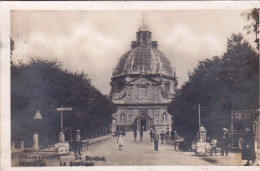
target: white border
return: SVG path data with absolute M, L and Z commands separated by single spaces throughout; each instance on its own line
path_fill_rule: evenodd
M 1 100 L 0 98 L 1 106 L 1 139 L 1 156 L 0 171 L 11 170 L 60 170 L 62 167 L 47 167 L 43 168 L 27 167 L 11 167 L 10 136 L 10 56 L 10 14 L 10 10 L 198 10 L 221 9 L 239 9 L 260 8 L 260 2 L 256 1 L 237 1 L 239 2 L 230 1 L 226 2 L 214 1 L 204 2 L 206 1 L 194 2 L 189 1 L 181 2 L 172 2 L 168 1 L 154 2 L 138 2 L 134 1 L 128 2 L 117 2 L 119 1 L 111 2 L 112 1 L 106 2 L 67 2 L 49 2 L 35 1 L 33 2 L 0 2 L 0 23 L 1 31 L 0 29 L 1 36 L 2 48 L 0 49 L 1 75 L 0 74 L 1 82 Z M 61 170 L 77 170 L 81 169 L 96 170 L 138 170 L 171 170 L 219 170 L 240 170 L 249 169 L 249 168 L 234 166 L 229 167 L 221 166 L 149 166 L 136 166 L 118 167 L 101 166 L 97 167 L 65 167 Z M 260 167 L 250 167 L 250 170 L 256 170 Z

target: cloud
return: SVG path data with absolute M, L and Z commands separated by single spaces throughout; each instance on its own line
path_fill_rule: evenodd
M 192 70 L 200 60 L 218 55 L 221 56 L 226 49 L 226 39 L 230 36 L 232 32 L 237 33 L 243 28 L 244 21 L 240 16 L 241 10 L 200 10 L 196 11 L 188 10 L 176 10 L 174 11 L 72 11 L 12 11 L 11 16 L 12 17 L 11 24 L 12 37 L 15 42 L 15 49 L 12 57 L 14 61 L 22 60 L 26 61 L 30 58 L 41 57 L 47 59 L 57 59 L 63 63 L 64 68 L 73 71 L 83 71 L 88 74 L 93 84 L 105 94 L 109 94 L 110 88 L 109 82 L 112 75 L 112 68 L 114 68 L 122 55 L 130 49 L 131 41 L 135 40 L 135 33 L 142 21 L 142 15 L 147 14 L 147 22 L 153 34 L 152 41 L 158 41 L 159 49 L 163 51 L 169 59 L 173 67 L 175 66 L 180 85 L 189 78 L 187 72 Z
M 47 59 L 58 59 L 62 62 L 64 67 L 73 71 L 84 71 L 89 74 L 90 77 L 95 78 L 103 78 L 104 72 L 111 74 L 112 68 L 111 66 L 115 65 L 112 60 L 107 60 L 109 55 L 111 57 L 111 50 L 117 48 L 116 44 L 117 44 L 116 40 L 107 35 L 103 32 L 99 32 L 92 27 L 87 21 L 78 25 L 71 30 L 71 34 L 61 37 L 62 36 L 51 37 L 48 33 L 48 31 L 44 32 L 40 31 L 33 31 L 27 35 L 23 34 L 19 34 L 16 38 L 15 42 L 16 46 L 13 57 L 14 61 L 18 61 L 18 59 L 23 59 L 24 62 L 28 61 L 30 57 L 41 57 Z M 100 84 L 100 80 L 92 79 L 94 84 L 103 85 Z M 107 80 L 107 85 L 109 85 L 109 80 Z M 102 88 L 101 86 L 97 86 L 98 88 Z
M 201 35 L 193 33 L 192 28 L 191 28 L 183 24 L 179 24 L 174 27 L 172 31 L 166 39 L 166 44 L 172 45 L 173 50 L 185 52 L 184 56 L 189 56 L 189 58 L 196 58 L 198 59 L 210 57 L 216 55 L 218 55 L 226 48 L 222 45 L 225 45 L 225 42 L 221 41 L 216 35 L 208 33 L 205 33 Z

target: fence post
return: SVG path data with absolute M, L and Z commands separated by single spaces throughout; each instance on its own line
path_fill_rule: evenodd
M 35 132 L 33 135 L 33 149 L 35 150 L 39 150 L 38 141 L 38 134 Z

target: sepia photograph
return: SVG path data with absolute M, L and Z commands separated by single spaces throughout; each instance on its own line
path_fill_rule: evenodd
M 255 168 L 260 165 L 259 74 L 259 8 L 252 6 L 251 8 L 195 9 L 181 9 L 119 10 L 98 9 L 88 10 L 28 10 L 10 9 L 10 56 L 8 60 L 10 64 L 10 129 L 0 131 L 10 131 L 10 164 L 12 168 L 39 167 L 73 167 L 124 166 L 237 166 Z

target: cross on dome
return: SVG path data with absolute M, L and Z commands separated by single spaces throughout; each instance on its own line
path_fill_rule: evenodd
M 144 17 L 147 15 L 142 15 L 143 17 L 143 21 L 141 26 L 139 27 L 138 31 L 146 31 L 150 32 L 150 30 L 145 24 L 145 18 Z

